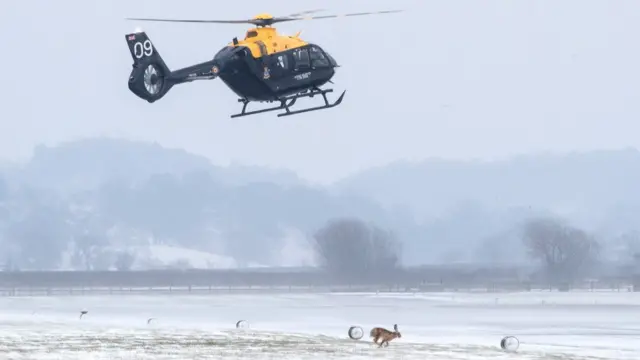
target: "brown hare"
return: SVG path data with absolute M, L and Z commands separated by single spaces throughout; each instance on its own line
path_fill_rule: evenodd
M 370 336 L 374 338 L 373 342 L 381 347 L 384 345 L 388 346 L 390 341 L 396 338 L 401 338 L 401 334 L 398 330 L 397 324 L 394 324 L 394 332 L 381 327 L 375 327 L 370 331 Z M 378 340 L 381 340 L 379 344 L 378 344 Z

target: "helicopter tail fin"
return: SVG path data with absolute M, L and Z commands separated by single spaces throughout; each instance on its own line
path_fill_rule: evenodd
M 127 43 L 135 66 L 145 63 L 157 63 L 165 70 L 169 72 L 169 70 L 159 53 L 145 32 L 138 32 L 134 33 L 128 34 L 126 36 Z
M 141 31 L 125 35 L 129 50 L 133 60 L 133 68 L 129 78 L 129 89 L 135 94 L 141 98 L 151 103 L 163 97 L 173 85 L 170 81 L 167 81 L 167 77 L 171 75 L 171 71 L 167 66 L 157 50 L 145 32 Z

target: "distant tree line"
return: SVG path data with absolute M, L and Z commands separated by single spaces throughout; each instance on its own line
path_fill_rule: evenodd
M 307 239 L 320 265 L 333 276 L 361 278 L 391 274 L 403 265 L 437 261 L 501 263 L 535 260 L 540 267 L 539 275 L 558 282 L 574 281 L 592 274 L 615 246 L 622 262 L 640 261 L 640 234 L 631 230 L 605 240 L 555 217 L 535 217 L 527 207 L 493 210 L 483 205 L 483 200 L 465 201 L 449 197 L 475 198 L 474 193 L 448 194 L 439 200 L 448 203 L 455 200 L 456 205 L 445 209 L 450 214 L 426 221 L 415 222 L 413 210 L 406 208 L 388 210 L 370 199 L 309 187 L 285 174 L 272 175 L 257 168 L 235 170 L 215 167 L 206 159 L 178 150 L 163 149 L 157 144 L 147 145 L 118 140 L 89 140 L 52 148 L 37 148 L 33 159 L 21 168 L 4 169 L 0 177 L 0 262 L 4 269 L 58 269 L 63 262 L 81 270 L 130 269 L 144 256 L 131 249 L 151 245 L 168 245 L 231 257 L 240 264 L 269 264 L 283 245 L 283 227 L 310 234 Z M 172 264 L 143 263 L 143 268 L 171 267 L 186 268 L 188 264 L 178 261 Z M 516 234 L 504 235 L 505 229 L 522 222 Z M 414 191 L 423 185 L 420 181 L 416 186 L 397 186 L 397 190 Z M 282 177 L 288 185 L 279 184 L 274 180 Z M 557 197 L 550 196 L 539 201 L 550 202 Z M 427 207 L 440 207 L 434 199 Z M 483 240 L 494 236 L 488 247 Z M 367 178 L 374 181 L 381 176 L 371 175 Z M 478 177 L 487 170 L 477 169 Z M 486 251 L 481 255 L 474 254 L 480 249 Z M 626 210 L 617 214 L 631 214 Z
M 402 244 L 392 231 L 384 229 L 356 218 L 341 218 L 331 220 L 314 234 L 312 242 L 321 266 L 332 275 L 349 279 L 366 279 L 374 277 L 379 279 L 387 274 L 392 274 L 401 267 Z M 521 229 L 521 239 L 529 257 L 538 263 L 540 272 L 532 275 L 543 281 L 565 287 L 596 272 L 602 250 L 602 246 L 595 236 L 557 217 L 536 217 L 525 222 Z M 640 235 L 626 233 L 623 238 L 629 248 L 640 249 Z M 640 251 L 629 255 L 640 265 Z
M 235 260 L 240 264 L 270 262 L 269 256 L 281 247 L 282 225 L 304 232 L 311 231 L 334 214 L 368 212 L 366 217 L 373 220 L 384 218 L 385 214 L 363 200 L 332 197 L 321 191 L 301 187 L 285 188 L 272 184 L 259 183 L 240 186 L 222 185 L 204 171 L 179 176 L 170 174 L 158 175 L 134 182 L 119 180 L 108 181 L 96 189 L 66 193 L 19 183 L 10 189 L 0 175 L 0 268 L 7 270 L 41 270 L 58 269 L 63 263 L 78 270 L 131 269 L 135 263 L 137 268 L 178 267 L 183 268 L 191 266 L 184 261 L 165 265 L 146 261 L 141 265 L 141 256 L 129 248 L 143 248 L 149 245 L 166 245 L 226 256 Z M 314 208 L 312 212 L 293 212 L 293 208 Z
M 0 262 L 8 269 L 57 269 L 63 262 L 77 269 L 131 268 L 132 264 L 140 265 L 142 256 L 125 248 L 162 244 L 227 256 L 242 264 L 277 264 L 284 234 L 291 229 L 301 233 L 310 233 L 311 245 L 324 268 L 342 276 L 361 276 L 400 266 L 400 254 L 405 265 L 447 261 L 451 262 L 522 263 L 530 259 L 537 260 L 545 276 L 566 279 L 584 277 L 597 266 L 599 261 L 618 257 L 620 262 L 631 262 L 635 253 L 640 262 L 640 236 L 632 228 L 640 229 L 632 220 L 640 208 L 640 197 L 633 194 L 634 176 L 619 176 L 621 183 L 604 198 L 599 196 L 587 199 L 594 212 L 611 216 L 596 225 L 609 228 L 626 227 L 625 233 L 596 236 L 556 218 L 533 218 L 532 206 L 541 210 L 560 199 L 571 199 L 580 194 L 598 193 L 612 171 L 619 174 L 628 173 L 638 161 L 637 151 L 604 154 L 559 157 L 561 165 L 544 157 L 509 161 L 500 166 L 426 161 L 420 165 L 397 164 L 365 172 L 335 184 L 331 189 L 310 188 L 293 173 L 254 167 L 216 167 L 207 159 L 182 150 L 119 139 L 99 138 L 75 141 L 53 147 L 37 146 L 31 160 L 20 166 L 2 166 L 0 177 Z M 540 173 L 552 174 L 554 187 L 545 186 L 530 176 L 532 162 Z M 508 203 L 500 201 L 506 182 L 524 191 L 509 190 Z M 586 172 L 603 181 L 563 181 L 567 179 L 583 179 Z M 142 267 L 154 268 L 165 265 L 154 263 Z M 615 208 L 608 205 L 622 203 L 628 206 Z M 505 171 L 521 180 L 504 177 Z M 175 262 L 171 267 L 185 267 L 184 263 Z M 524 225 L 513 230 L 514 223 Z M 513 207 L 513 202 L 527 205 Z

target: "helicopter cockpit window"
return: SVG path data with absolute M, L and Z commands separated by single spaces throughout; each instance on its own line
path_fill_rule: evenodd
M 277 66 L 278 66 L 283 69 L 288 69 L 288 60 L 286 56 L 284 55 L 278 55 L 276 61 Z
M 248 31 L 246 34 L 246 38 L 250 38 L 258 36 L 258 35 L 257 31 Z
M 310 54 L 311 66 L 315 68 L 325 67 L 329 67 L 330 66 L 330 62 L 329 61 L 325 56 L 323 52 L 319 48 L 315 47 L 311 47 L 310 50 Z
M 293 57 L 294 55 L 295 65 L 296 69 L 303 68 L 307 68 L 310 66 L 308 49 L 299 49 L 294 52 Z

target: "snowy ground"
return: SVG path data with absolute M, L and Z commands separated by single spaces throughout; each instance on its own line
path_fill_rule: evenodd
M 640 293 L 603 293 L 427 294 L 369 294 L 285 295 L 137 296 L 0 298 L 0 359 L 231 359 L 436 359 L 443 360 L 466 359 L 551 359 L 555 360 L 640 359 Z M 398 323 L 403 338 L 394 340 L 388 348 L 374 348 L 368 337 L 356 342 L 347 338 L 347 329 L 352 325 L 362 326 L 367 333 L 372 326 L 391 327 Z M 515 335 L 522 341 L 518 354 L 506 354 L 499 349 L 499 341 L 505 335 Z M 243 318 L 250 323 L 250 329 L 235 330 L 235 323 Z M 89 313 L 79 320 L 79 314 L 85 308 Z

